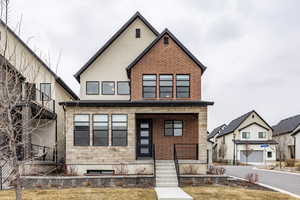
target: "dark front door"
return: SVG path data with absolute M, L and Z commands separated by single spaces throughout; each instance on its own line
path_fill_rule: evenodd
M 152 121 L 149 119 L 139 119 L 137 123 L 137 156 L 140 157 L 152 157 Z

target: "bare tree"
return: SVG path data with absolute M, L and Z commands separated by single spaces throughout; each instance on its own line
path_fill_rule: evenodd
M 23 165 L 39 157 L 45 156 L 45 152 L 37 154 L 33 154 L 33 150 L 31 144 L 31 137 L 34 132 L 40 128 L 46 126 L 50 121 L 42 117 L 47 114 L 53 103 L 49 97 L 35 88 L 35 83 L 40 70 L 19 48 L 18 44 L 12 42 L 9 34 L 8 27 L 4 25 L 5 31 L 1 33 L 1 37 L 0 62 L 0 166 L 4 167 L 4 164 L 10 168 L 7 180 L 13 184 L 11 185 L 15 188 L 16 198 L 18 200 L 22 199 L 22 184 L 21 173 Z M 8 9 L 9 0 L 1 0 L 1 20 L 7 23 Z
M 279 162 L 279 167 L 282 168 L 282 162 L 286 160 L 285 147 L 286 149 L 287 143 L 287 138 L 283 136 L 278 136 L 273 138 L 278 142 L 278 145 L 276 145 L 276 150 L 277 158 Z
M 226 144 L 224 144 L 222 143 L 219 148 L 219 153 L 218 151 L 219 155 L 219 160 L 221 157 L 221 161 L 224 161 L 227 149 L 227 148 Z

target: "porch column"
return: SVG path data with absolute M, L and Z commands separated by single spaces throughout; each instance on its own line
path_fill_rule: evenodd
M 31 156 L 31 135 L 30 131 L 31 125 L 31 107 L 28 105 L 26 105 L 22 107 L 22 140 L 24 144 L 24 149 L 23 151 L 24 155 L 24 159 L 29 159 Z
M 207 161 L 207 124 L 207 107 L 203 107 L 200 110 L 199 114 L 198 112 L 198 145 L 198 157 L 199 161 L 204 162 L 206 163 Z

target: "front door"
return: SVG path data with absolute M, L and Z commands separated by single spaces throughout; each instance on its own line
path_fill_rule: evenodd
M 152 123 L 151 119 L 141 119 L 137 121 L 137 157 L 152 157 Z

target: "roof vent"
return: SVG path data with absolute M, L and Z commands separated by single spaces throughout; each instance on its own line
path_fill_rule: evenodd
M 169 44 L 169 37 L 165 36 L 164 39 L 164 44 L 167 45 Z

